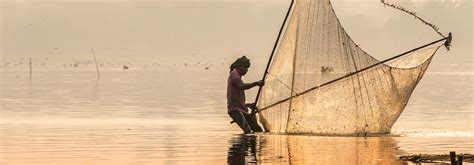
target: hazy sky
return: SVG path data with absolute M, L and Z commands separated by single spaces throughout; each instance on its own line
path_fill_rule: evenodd
M 141 63 L 159 62 L 164 63 L 181 63 L 198 61 L 215 63 L 228 62 L 245 53 L 258 65 L 265 65 L 290 0 L 91 0 L 87 1 L 71 0 L 1 0 L 1 61 L 14 60 L 31 56 L 39 60 L 48 57 L 50 61 L 69 62 L 77 60 L 90 60 L 90 49 L 94 48 L 100 61 L 109 61 Z M 382 5 L 378 0 L 333 0 L 332 3 L 338 16 L 348 33 L 365 51 L 381 60 L 440 38 L 436 33 L 410 16 Z M 417 12 L 422 17 L 439 26 L 442 33 L 454 32 L 453 50 L 448 55 L 439 55 L 440 63 L 472 65 L 473 57 L 472 51 L 473 43 L 472 8 L 473 0 L 390 0 Z M 444 54 L 444 49 L 439 52 Z

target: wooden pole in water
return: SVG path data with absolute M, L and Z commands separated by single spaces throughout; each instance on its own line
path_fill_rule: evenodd
M 99 69 L 95 54 L 93 48 L 91 48 L 92 53 L 95 61 L 97 73 L 98 75 L 98 79 L 99 81 L 100 77 Z
M 32 79 L 32 61 L 30 56 L 29 60 L 30 74 L 30 83 Z
M 461 153 L 458 157 L 458 165 L 462 165 L 463 158 L 463 154 Z
M 456 155 L 455 151 L 451 151 L 450 153 L 450 157 L 451 165 L 457 165 L 456 159 Z

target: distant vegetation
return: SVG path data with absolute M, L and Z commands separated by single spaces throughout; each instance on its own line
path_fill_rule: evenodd
M 139 63 L 140 64 L 128 62 L 125 63 L 108 61 L 102 62 L 98 60 L 98 64 L 100 68 L 114 68 L 126 70 L 130 69 L 139 68 L 143 69 L 148 68 L 200 68 L 206 70 L 213 68 L 226 68 L 231 63 L 219 62 L 212 63 L 210 62 L 203 62 L 197 61 L 191 62 L 187 61 L 171 63 L 169 62 L 159 63 L 161 62 Z M 56 67 L 61 68 L 82 68 L 95 67 L 93 60 L 77 60 L 70 63 L 60 63 L 52 61 L 48 58 L 32 58 L 31 65 L 35 67 L 48 67 L 52 68 Z M 21 58 L 21 59 L 12 60 L 12 59 L 0 61 L 0 68 L 28 68 L 30 64 L 28 59 Z

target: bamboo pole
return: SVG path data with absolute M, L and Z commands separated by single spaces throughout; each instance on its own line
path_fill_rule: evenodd
M 93 48 L 91 48 L 92 54 L 94 58 L 96 66 L 96 67 L 98 78 L 99 81 L 100 77 L 99 69 L 95 54 Z
M 286 23 L 293 7 L 294 1 L 295 0 L 291 0 L 291 2 L 286 14 L 286 15 L 282 24 L 273 48 L 266 66 L 266 68 L 264 72 L 264 74 L 261 80 L 264 81 L 266 77 L 272 60 L 278 45 L 282 34 Z M 255 100 L 255 105 L 257 105 L 262 88 L 263 87 L 259 87 Z M 258 111 L 252 110 L 253 113 L 258 113 Z

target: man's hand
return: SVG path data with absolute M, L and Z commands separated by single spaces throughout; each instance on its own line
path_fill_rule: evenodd
M 244 115 L 249 115 L 250 114 L 246 108 L 245 110 L 241 111 Z
M 265 84 L 263 80 L 258 81 L 254 82 L 257 86 L 261 87 L 265 85 L 263 84 Z
M 246 106 L 247 107 L 251 109 L 253 111 L 257 111 L 258 109 L 255 103 L 247 103 Z

